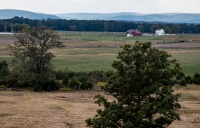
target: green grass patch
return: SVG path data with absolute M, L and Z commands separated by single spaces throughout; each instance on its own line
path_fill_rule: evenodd
M 114 68 L 110 67 L 114 60 L 117 60 L 118 53 L 121 49 L 119 47 L 124 44 L 134 44 L 136 40 L 143 42 L 177 42 L 181 40 L 187 41 L 190 40 L 197 42 L 200 42 L 200 36 L 196 35 L 186 35 L 164 36 L 152 36 L 130 37 L 126 37 L 124 32 L 84 32 L 62 31 L 58 31 L 59 35 L 61 35 L 61 39 L 65 41 L 66 48 L 60 49 L 54 49 L 50 50 L 56 57 L 52 61 L 55 69 L 65 70 L 67 68 L 70 70 L 78 72 L 79 71 L 85 71 L 102 70 L 106 71 Z M 200 73 L 200 59 L 199 55 L 200 53 L 200 49 L 176 49 L 161 49 L 166 51 L 171 54 L 173 58 L 177 59 L 181 66 L 183 72 L 187 75 L 191 75 L 191 76 L 195 73 Z M 6 44 L 0 44 L 0 61 L 6 60 L 11 68 L 11 63 L 12 57 L 8 55 L 10 54 L 6 48 Z M 3 40 L 6 37 L 2 37 Z M 1 36 L 0 39 L 1 42 Z

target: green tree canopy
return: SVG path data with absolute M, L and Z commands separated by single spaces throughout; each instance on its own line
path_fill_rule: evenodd
M 99 128 L 109 128 L 107 127 L 118 128 L 163 128 L 169 125 L 175 120 L 180 120 L 179 115 L 175 111 L 180 108 L 180 104 L 178 103 L 178 99 L 179 95 L 173 93 L 172 87 L 175 75 L 180 71 L 180 67 L 176 60 L 171 58 L 171 55 L 170 55 L 164 51 L 151 47 L 151 43 L 144 43 L 136 42 L 136 44 L 132 46 L 127 44 L 123 46 L 123 50 L 119 54 L 117 58 L 120 60 L 114 61 L 112 65 L 117 71 L 109 78 L 108 82 L 103 89 L 108 94 L 113 96 L 116 100 L 112 102 L 108 101 L 104 96 L 99 95 L 95 96 L 96 101 L 94 102 L 100 105 L 103 105 L 104 109 L 98 109 L 95 117 L 87 119 L 86 122 L 88 127 Z
M 24 28 L 26 30 L 30 28 L 31 27 L 27 24 L 22 23 L 24 24 L 22 24 L 16 23 L 13 25 L 12 24 L 13 31 L 18 32 L 22 31 Z
M 0 22 L 0 32 L 6 31 L 5 30 L 5 26 L 3 22 Z
M 137 29 L 142 32 L 144 31 L 144 27 L 141 25 L 139 25 L 138 27 L 137 25 Z
M 8 65 L 6 61 L 2 61 L 1 63 L 0 61 L 0 85 L 3 84 L 7 83 L 6 82 L 6 76 L 7 76 L 9 72 Z
M 53 53 L 52 53 L 48 51 L 52 48 L 59 48 L 65 46 L 59 40 L 59 35 L 54 31 L 50 29 L 51 28 L 47 29 L 43 26 L 39 26 L 41 27 L 34 27 L 30 29 L 24 29 L 21 33 L 14 35 L 16 36 L 16 40 L 13 44 L 9 45 L 10 50 L 13 54 L 16 59 L 21 61 L 23 65 L 20 65 L 27 68 L 24 71 L 35 74 L 37 77 L 37 81 L 40 85 L 42 80 L 43 82 L 45 77 L 47 80 L 52 75 L 51 70 L 52 70 L 51 63 L 50 63 L 53 57 L 55 57 Z

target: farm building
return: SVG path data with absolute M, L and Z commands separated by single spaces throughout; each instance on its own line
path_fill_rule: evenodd
M 135 29 L 130 29 L 126 32 L 126 36 L 142 36 L 142 34 L 139 30 Z
M 155 30 L 155 35 L 164 35 L 165 33 L 163 29 L 159 29 Z

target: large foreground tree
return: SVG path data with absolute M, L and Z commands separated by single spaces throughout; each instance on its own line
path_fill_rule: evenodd
M 103 89 L 108 94 L 113 96 L 116 100 L 112 102 L 108 101 L 104 96 L 99 95 L 95 96 L 96 102 L 97 104 L 102 105 L 104 109 L 98 109 L 95 117 L 87 119 L 86 122 L 88 127 L 99 128 L 164 128 L 168 126 L 175 120 L 180 120 L 179 116 L 175 111 L 180 108 L 180 104 L 178 102 L 178 98 L 180 95 L 173 93 L 172 85 L 174 84 L 174 78 L 180 70 L 180 67 L 176 60 L 171 58 L 171 55 L 170 55 L 164 51 L 151 47 L 151 43 L 144 43 L 136 42 L 136 44 L 132 46 L 127 44 L 123 46 L 123 50 L 119 54 L 117 58 L 120 60 L 114 61 L 112 65 L 117 71 L 110 77 L 108 82 Z
M 63 43 L 59 41 L 59 36 L 56 32 L 49 28 L 43 27 L 45 26 L 39 26 L 41 27 L 36 27 L 24 29 L 21 33 L 15 35 L 16 39 L 16 40 L 13 44 L 9 45 L 11 52 L 18 61 L 19 59 L 22 64 L 21 67 L 26 69 L 23 71 L 34 74 L 31 76 L 36 76 L 36 83 L 41 85 L 43 80 L 45 83 L 45 78 L 51 77 L 49 76 L 52 74 L 48 72 L 50 72 L 52 68 L 51 63 L 50 63 L 53 57 L 55 57 L 54 54 L 49 51 L 52 48 L 58 48 L 63 47 Z

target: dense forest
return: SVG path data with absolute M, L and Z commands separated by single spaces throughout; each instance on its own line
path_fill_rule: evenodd
M 0 32 L 6 31 L 8 32 L 12 31 L 16 32 L 21 30 L 26 27 L 33 26 L 40 26 L 42 25 L 53 28 L 54 30 L 81 31 L 98 31 L 119 32 L 124 32 L 128 30 L 129 29 L 138 29 L 142 32 L 145 33 L 149 33 L 153 32 L 157 29 L 164 29 L 166 33 L 200 33 L 200 24 L 187 24 L 183 23 L 179 24 L 168 23 L 148 22 L 134 22 L 120 21 L 116 21 L 110 20 L 112 21 L 98 20 L 74 20 L 56 19 L 38 20 L 34 20 L 26 18 L 20 17 L 15 17 L 11 19 L 8 19 L 0 20 Z

